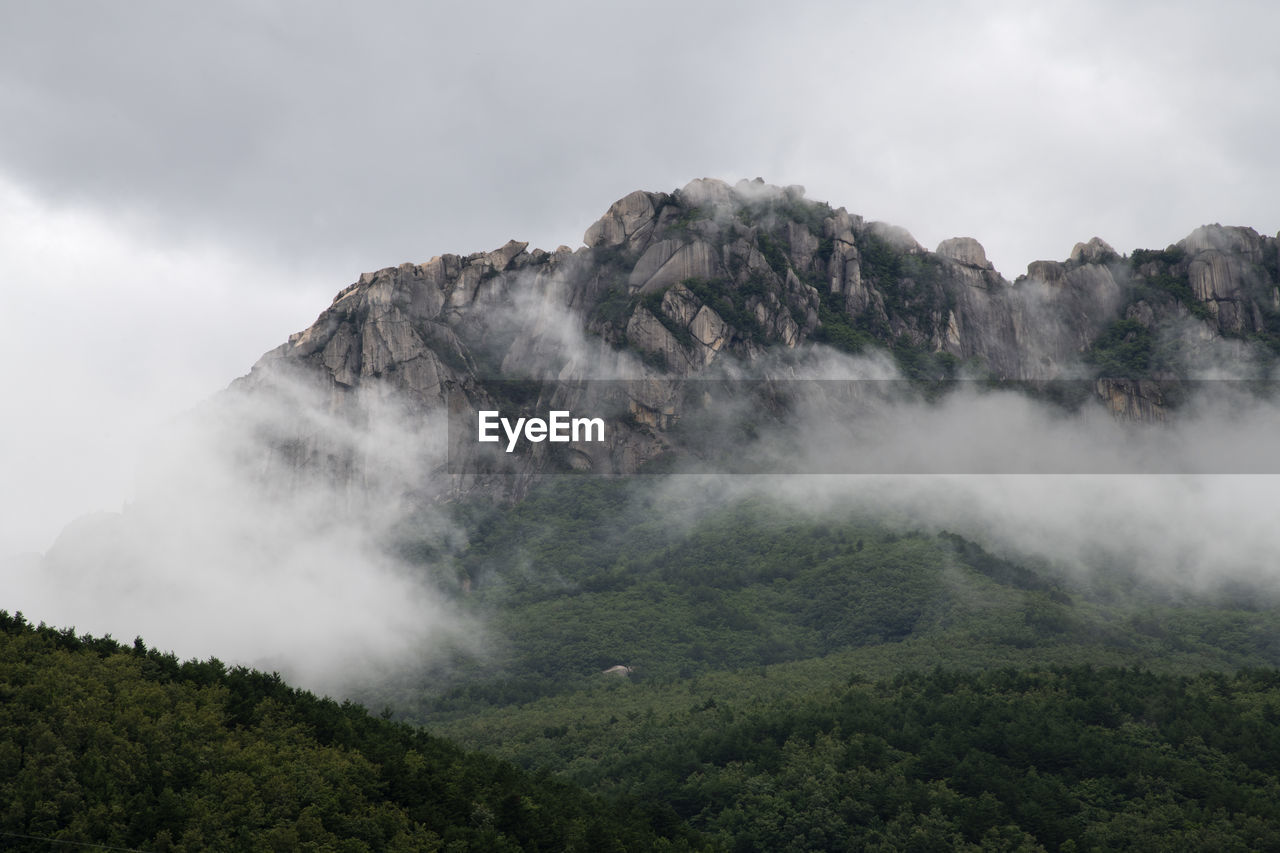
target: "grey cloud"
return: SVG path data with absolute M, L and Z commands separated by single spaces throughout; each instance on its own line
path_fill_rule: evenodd
M 719 57 L 729 41 L 711 39 L 703 47 L 662 19 L 675 8 L 660 4 L 639 12 L 569 6 L 468 8 L 392 3 L 318 10 L 313 5 L 175 8 L 161 3 L 121 8 L 74 4 L 68 8 L 34 7 L 14 13 L 6 32 L 0 110 L 10 118 L 0 154 L 6 169 L 38 192 L 108 210 L 138 208 L 188 229 L 289 256 L 342 249 L 370 268 L 442 252 L 485 249 L 495 235 L 547 237 L 546 225 L 573 227 L 559 241 L 575 241 L 595 209 L 607 204 L 606 173 L 622 187 L 654 176 L 654 151 L 671 158 L 676 147 L 702 149 L 716 141 L 690 142 L 714 130 L 733 105 L 710 100 L 666 117 L 679 134 L 654 133 L 657 114 L 671 109 L 673 79 L 688 73 L 690 89 L 727 84 Z M 686 25 L 707 24 L 706 15 L 684 14 Z M 573 217 L 563 214 L 566 194 L 575 202 Z M 650 54 L 665 48 L 675 50 L 664 60 Z M 653 68 L 652 85 L 635 85 Z M 619 161 L 639 165 L 619 172 Z
M 40 194 L 106 211 L 143 210 L 179 233 L 209 234 L 259 252 L 373 268 L 437 254 L 493 248 L 512 236 L 548 249 L 570 241 L 612 200 L 635 188 L 666 189 L 703 175 L 808 184 L 811 196 L 909 228 L 928 245 L 958 233 L 978 237 L 1010 278 L 1032 259 L 1061 257 L 1074 241 L 1100 234 L 1123 250 L 1177 237 L 1207 218 L 1274 229 L 1261 188 L 1275 172 L 1263 140 L 1275 137 L 1277 118 L 1257 107 L 1278 82 L 1267 37 L 1280 13 L 1249 7 L 1247 27 L 1216 11 L 1163 4 L 1120 10 L 1099 4 L 1041 4 L 1033 8 L 936 3 L 899 9 L 821 4 L 650 4 L 640 7 L 574 3 L 453 6 L 385 3 L 360 6 L 103 4 L 67 2 L 10 7 L 0 34 L 0 108 L 7 130 L 0 142 L 0 169 Z

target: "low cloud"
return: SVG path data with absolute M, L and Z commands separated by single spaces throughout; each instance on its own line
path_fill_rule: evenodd
M 666 486 L 672 496 L 701 495 L 707 508 L 749 496 L 767 496 L 817 516 L 860 515 L 903 529 L 957 532 L 1006 556 L 1046 564 L 1076 579 L 1121 571 L 1177 596 L 1243 585 L 1273 594 L 1280 591 L 1280 529 L 1272 519 L 1280 490 L 1280 456 L 1272 437 L 1280 406 L 1233 382 L 1189 383 L 1189 399 L 1164 423 L 1139 423 L 1115 418 L 1095 398 L 1074 412 L 1020 393 L 963 386 L 937 402 L 928 402 L 906 382 L 883 382 L 884 360 L 849 357 L 829 351 L 814 363 L 822 382 L 792 381 L 788 388 L 796 405 L 785 417 L 745 437 L 741 429 L 723 438 L 736 460 L 759 456 L 762 465 L 741 467 L 781 473 L 754 475 L 672 476 Z M 858 381 L 832 381 L 841 371 Z M 738 418 L 753 409 L 740 405 Z
M 125 640 L 139 634 L 150 644 L 189 657 L 216 656 L 225 661 L 279 671 L 294 683 L 323 692 L 343 694 L 414 667 L 440 662 L 454 654 L 480 651 L 480 630 L 449 601 L 457 585 L 443 552 L 432 560 L 405 560 L 395 545 L 420 540 L 446 542 L 456 539 L 451 526 L 428 502 L 442 484 L 436 472 L 444 455 L 439 423 L 410 418 L 394 398 L 365 398 L 353 407 L 337 407 L 314 386 L 278 374 L 248 394 L 233 388 L 165 428 L 150 448 L 136 502 L 120 513 L 95 513 L 68 526 L 40 563 L 10 570 L 6 606 L 24 608 L 31 618 Z
M 466 541 L 435 503 L 454 482 L 445 472 L 445 422 L 417 411 L 378 383 L 341 393 L 316 376 L 290 375 L 277 363 L 162 429 L 148 448 L 136 502 L 120 513 L 91 515 L 69 526 L 41 562 L 6 569 L 6 606 L 47 622 L 125 639 L 136 635 L 182 656 L 209 656 L 276 670 L 305 687 L 339 694 L 461 654 L 485 653 L 484 628 L 459 608 L 451 554 Z M 1038 561 L 1077 578 L 1123 570 L 1178 595 L 1240 583 L 1275 592 L 1280 532 L 1271 519 L 1280 489 L 1280 455 L 1271 450 L 1277 406 L 1230 382 L 1202 381 L 1169 421 L 1146 425 L 1117 420 L 1095 401 L 1073 410 L 1017 392 L 964 383 L 936 400 L 900 378 L 883 352 L 853 357 L 815 346 L 804 353 L 775 353 L 754 362 L 719 361 L 708 377 L 720 389 L 756 383 L 789 404 L 772 412 L 740 393 L 712 404 L 701 441 L 776 474 L 672 476 L 664 486 L 684 509 L 676 525 L 687 527 L 705 510 L 741 497 L 765 495 L 822 517 L 856 514 L 904 529 L 951 530 L 1007 556 Z M 523 364 L 543 376 L 592 376 L 616 382 L 637 376 L 635 359 L 583 334 L 553 283 L 521 288 L 515 309 L 491 313 L 493 341 L 505 345 L 506 326 L 525 322 L 536 330 Z M 407 560 L 402 544 L 427 545 Z

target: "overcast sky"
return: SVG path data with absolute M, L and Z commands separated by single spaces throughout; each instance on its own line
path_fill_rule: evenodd
M 359 272 L 442 254 L 488 250 L 516 237 L 539 247 L 573 246 L 612 201 L 634 189 L 672 190 L 699 176 L 805 184 L 809 197 L 908 228 L 926 247 L 958 234 L 977 238 L 1007 278 L 1038 258 L 1064 259 L 1075 242 L 1099 235 L 1121 250 L 1165 246 L 1206 221 L 1277 231 L 1280 6 L 1267 2 L 819 3 L 568 3 L 66 2 L 0 3 L 0 276 L 6 416 L 0 431 L 0 552 L 45 549 L 64 521 L 86 511 L 117 508 L 129 492 L 134 450 L 149 428 L 245 374 L 257 356 L 308 324 Z

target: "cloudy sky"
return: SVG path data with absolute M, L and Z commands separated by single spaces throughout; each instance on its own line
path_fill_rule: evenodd
M 129 491 L 134 451 L 150 429 L 246 372 L 257 356 L 303 327 L 359 272 L 444 253 L 488 250 L 514 237 L 545 248 L 580 245 L 582 232 L 612 201 L 634 189 L 671 190 L 699 176 L 805 184 L 809 197 L 908 228 L 927 247 L 956 234 L 976 237 L 1009 279 L 1037 258 L 1065 258 L 1074 243 L 1099 234 L 1121 251 L 1165 246 L 1206 221 L 1280 229 L 1277 164 L 1280 6 L 1267 3 L 942 2 L 930 3 L 548 3 L 84 2 L 0 3 L 0 284 L 3 294 L 6 417 L 0 430 L 0 551 L 44 550 L 67 518 L 96 509 L 117 509 Z

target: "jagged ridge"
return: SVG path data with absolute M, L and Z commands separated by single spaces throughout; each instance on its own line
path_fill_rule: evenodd
M 1035 261 L 1012 283 L 995 271 L 980 244 L 971 238 L 949 238 L 929 253 L 904 230 L 805 199 L 803 188 L 701 179 L 671 193 L 634 192 L 615 202 L 584 234 L 584 247 L 547 252 L 514 240 L 492 252 L 439 257 L 363 275 L 340 293 L 312 326 L 266 356 L 240 386 L 254 388 L 275 368 L 287 365 L 326 391 L 335 409 L 354 404 L 356 390 L 375 387 L 426 408 L 493 401 L 492 380 L 519 376 L 584 377 L 605 359 L 584 347 L 631 356 L 652 375 L 683 377 L 706 374 L 720 362 L 751 363 L 768 353 L 822 343 L 850 352 L 878 346 L 892 352 L 905 376 L 942 379 L 962 374 L 1020 380 L 1096 378 L 1098 395 L 1116 412 L 1137 417 L 1162 417 L 1166 401 L 1155 380 L 1187 376 L 1215 360 L 1265 372 L 1280 349 L 1280 288 L 1276 240 L 1244 227 L 1205 226 L 1163 251 L 1139 251 L 1125 258 L 1099 238 L 1077 244 L 1065 261 Z M 630 472 L 666 447 L 660 428 L 672 404 L 661 396 L 631 400 L 639 429 L 622 435 L 606 450 L 584 450 L 578 465 Z

